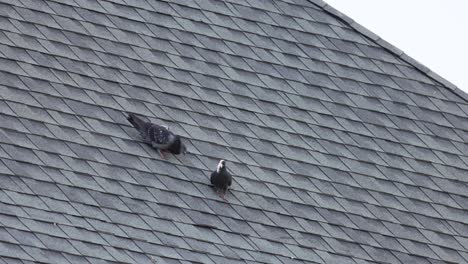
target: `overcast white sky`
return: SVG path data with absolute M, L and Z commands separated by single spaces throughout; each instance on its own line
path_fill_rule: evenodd
M 468 0 L 325 0 L 328 4 L 337 9 L 390 43 L 466 92 L 468 92 Z

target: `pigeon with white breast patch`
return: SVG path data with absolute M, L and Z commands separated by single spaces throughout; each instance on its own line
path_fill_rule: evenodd
M 154 148 L 157 149 L 161 156 L 161 157 L 165 158 L 164 153 L 167 152 L 174 154 L 186 154 L 186 147 L 182 141 L 180 136 L 173 133 L 167 127 L 144 121 L 133 113 L 128 113 L 127 119 L 139 132 L 143 140 Z
M 217 169 L 211 173 L 211 175 L 210 180 L 216 191 L 220 197 L 224 200 L 226 200 L 225 197 L 227 191 L 230 186 L 231 186 L 232 182 L 232 176 L 227 170 L 226 164 L 225 160 L 220 160 L 217 166 Z

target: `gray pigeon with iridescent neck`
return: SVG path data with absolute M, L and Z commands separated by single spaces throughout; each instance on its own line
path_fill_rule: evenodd
M 127 119 L 139 132 L 142 138 L 145 142 L 149 144 L 155 149 L 157 149 L 161 156 L 165 159 L 164 153 L 167 152 L 174 154 L 186 154 L 186 147 L 182 141 L 180 136 L 173 133 L 167 127 L 144 121 L 133 113 L 128 113 Z
M 211 175 L 210 180 L 216 191 L 220 197 L 224 200 L 226 200 L 225 197 L 227 191 L 230 186 L 231 186 L 232 182 L 232 175 L 227 171 L 226 164 L 225 160 L 220 160 L 218 164 L 217 169 L 211 173 Z

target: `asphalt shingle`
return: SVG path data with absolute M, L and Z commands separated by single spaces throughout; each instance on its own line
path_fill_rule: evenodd
M 468 261 L 466 174 L 468 167 L 468 127 L 466 95 L 431 77 L 432 73 L 342 14 L 318 0 L 266 1 L 81 1 L 69 2 L 21 0 L 2 2 L 0 9 L 0 262 L 11 263 L 53 262 L 66 263 L 318 263 L 435 263 Z M 139 140 L 125 119 L 124 112 L 133 112 L 169 126 L 171 130 L 182 135 L 189 148 L 186 156 L 161 160 L 155 151 Z M 220 158 L 227 160 L 235 181 L 225 203 L 208 186 L 209 175 Z

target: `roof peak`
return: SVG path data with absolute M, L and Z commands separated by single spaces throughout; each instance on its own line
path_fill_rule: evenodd
M 468 94 L 466 93 L 451 82 L 430 69 L 426 66 L 407 54 L 397 47 L 387 41 L 383 39 L 378 35 L 340 11 L 324 1 L 320 0 L 305 0 L 321 7 L 327 12 L 340 20 L 361 34 L 370 39 L 388 51 L 395 55 L 402 60 L 406 62 L 432 79 L 437 82 L 468 102 Z

